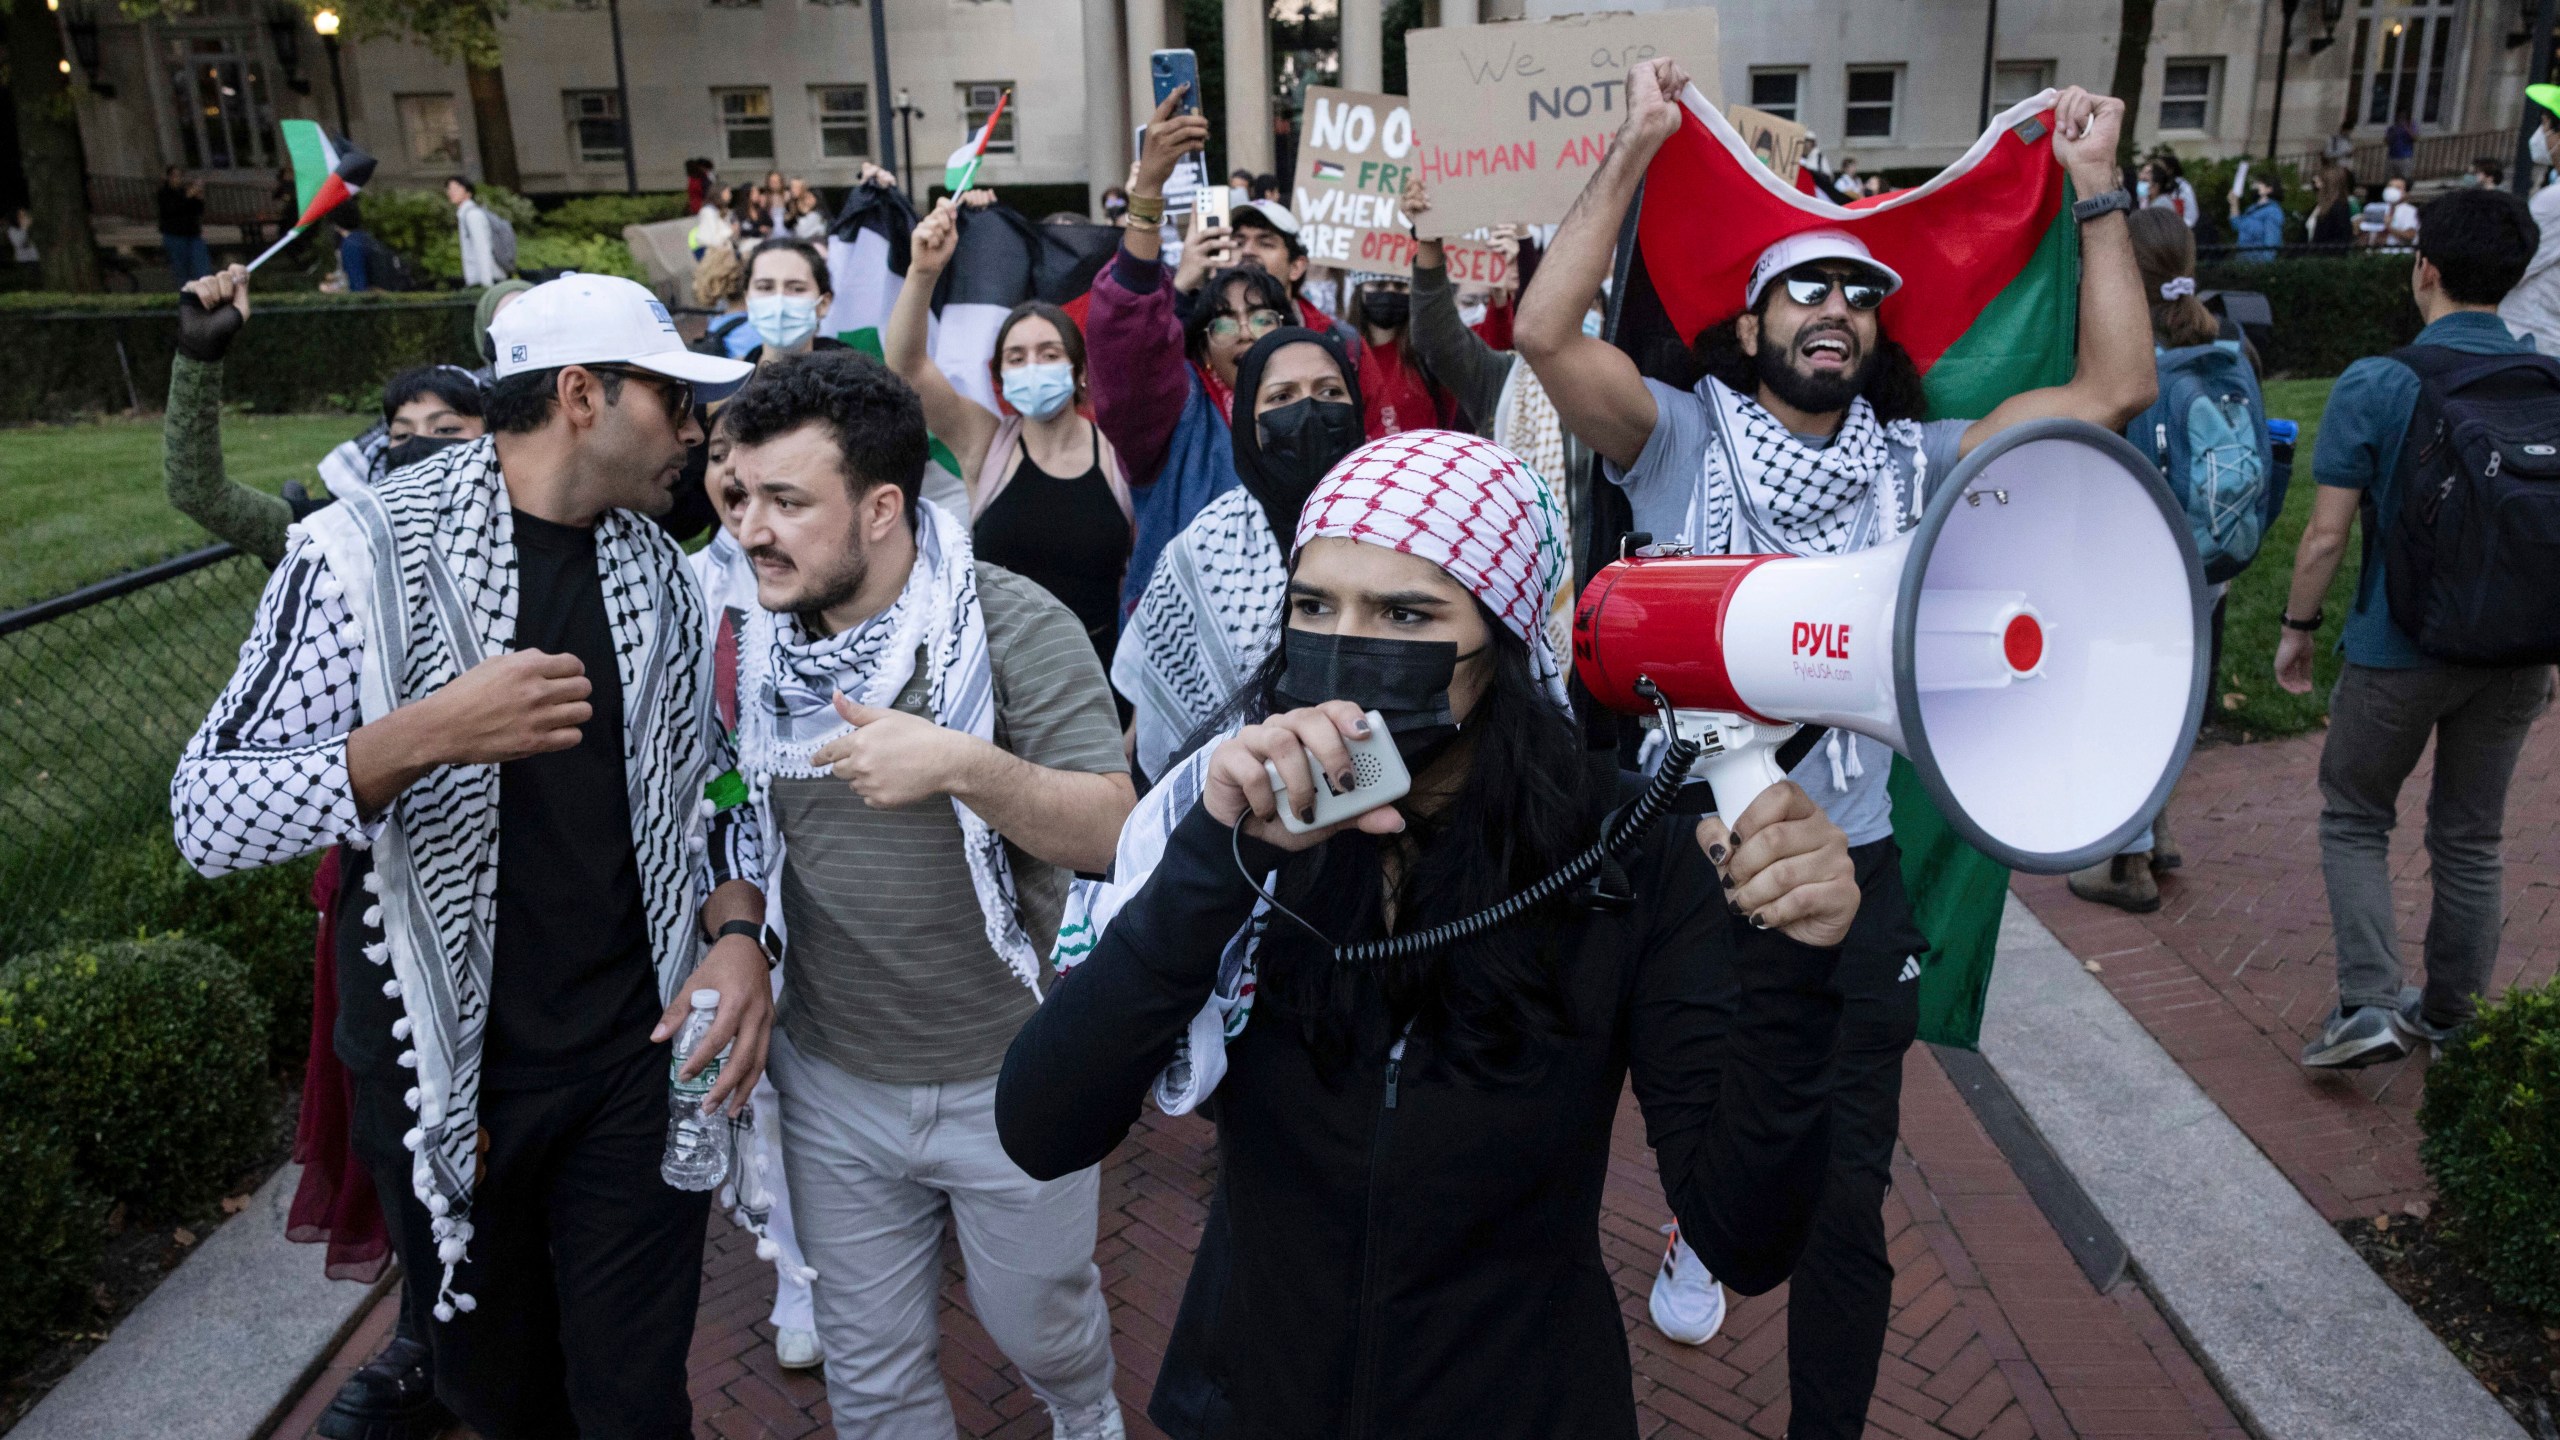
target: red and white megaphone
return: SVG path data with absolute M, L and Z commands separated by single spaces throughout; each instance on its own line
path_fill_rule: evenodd
M 1938 484 L 1919 524 L 1890 543 L 1845 556 L 1635 557 L 1606 566 L 1576 603 L 1573 650 L 1580 679 L 1600 702 L 1633 714 L 1672 708 L 1682 732 L 1707 744 L 1698 768 L 1728 825 L 1769 784 L 1783 778 L 1776 747 L 1806 723 L 1875 737 L 1909 759 L 1945 817 L 1966 840 L 2012 869 L 2059 874 L 2116 853 L 2156 815 L 2194 743 L 2208 661 L 2202 574 L 2183 510 L 2147 459 L 2119 436 L 2075 420 L 2043 420 L 2010 428 L 1977 449 Z

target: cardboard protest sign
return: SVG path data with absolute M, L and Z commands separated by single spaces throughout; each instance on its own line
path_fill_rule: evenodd
M 1449 235 L 1503 222 L 1544 223 L 1560 220 L 1599 163 L 1624 117 L 1627 72 L 1636 62 L 1664 55 L 1679 60 L 1710 103 L 1719 105 L 1717 14 L 1709 7 L 1636 14 L 1604 14 L 1407 32 L 1408 79 L 1417 123 L 1409 161 L 1432 193 L 1433 209 L 1420 221 L 1426 235 Z
M 1780 183 L 1792 186 L 1801 165 L 1814 146 L 1807 128 L 1794 121 L 1748 106 L 1736 104 L 1727 108 L 1727 117 L 1749 151 L 1775 174 Z
M 1310 86 L 1305 93 L 1297 171 L 1290 207 L 1301 223 L 1300 239 L 1312 264 L 1350 271 L 1408 275 L 1417 246 L 1399 199 L 1412 174 L 1413 124 L 1404 97 Z M 1517 284 L 1512 258 L 1479 239 L 1455 238 L 1446 245 L 1452 282 L 1506 288 Z

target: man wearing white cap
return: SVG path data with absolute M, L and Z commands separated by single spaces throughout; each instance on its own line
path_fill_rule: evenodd
M 1903 280 L 1845 229 L 1802 231 L 1771 244 L 1753 266 L 1732 318 L 1700 335 L 1693 350 L 1705 377 L 1687 391 L 1644 378 L 1626 352 L 1582 332 L 1580 322 L 1608 271 L 1623 217 L 1653 155 L 1680 126 L 1686 75 L 1675 61 L 1651 60 L 1630 72 L 1628 114 L 1606 158 L 1567 217 L 1518 310 L 1514 338 L 1568 429 L 1597 452 L 1632 504 L 1633 529 L 1707 553 L 1842 554 L 1886 542 L 1919 519 L 1930 491 L 1969 449 L 2017 422 L 2063 415 L 2118 430 L 2153 401 L 2156 386 L 2147 307 L 2122 213 L 2133 208 L 2114 167 L 2123 103 L 2071 87 L 2055 97 L 2053 151 L 2077 192 L 2082 264 L 2077 375 L 2067 385 L 2017 394 L 1984 419 L 1920 421 L 1924 398 L 1916 364 L 1882 329 L 1877 309 Z M 1879 1212 L 1897 1132 L 1901 1057 L 1917 1031 L 1918 934 L 1895 865 L 1868 866 L 1865 847 L 1891 845 L 1890 754 L 1879 742 L 1833 732 L 1792 776 L 1847 834 L 1863 874 L 1876 874 L 1837 972 L 1846 1003 L 1832 1076 L 1836 1098 L 1832 1174 L 1790 1293 L 1791 1436 L 1803 1440 L 1861 1436 L 1890 1312 L 1893 1273 Z M 1722 1315 L 1713 1280 L 1674 1235 L 1653 1300 L 1655 1323 L 1674 1339 L 1701 1343 Z
M 741 1105 L 762 1069 L 771 1011 L 764 951 L 756 825 L 704 797 L 732 760 L 714 713 L 703 601 L 675 544 L 646 517 L 666 511 L 698 430 L 690 392 L 743 379 L 745 363 L 687 352 L 661 305 L 629 280 L 574 274 L 534 288 L 497 317 L 488 438 L 452 447 L 296 525 L 231 681 L 183 756 L 171 789 L 179 848 L 206 875 L 275 863 L 344 841 L 349 857 L 336 1048 L 354 1075 L 354 1146 L 375 1174 L 408 1287 L 433 1294 L 437 1397 L 489 1440 L 555 1436 L 680 1437 L 692 1434 L 686 1375 L 709 1193 L 671 1189 L 658 1173 L 668 1121 L 668 1041 L 695 993 L 717 992 L 717 1022 L 688 1069 L 729 1047 L 706 1106 Z

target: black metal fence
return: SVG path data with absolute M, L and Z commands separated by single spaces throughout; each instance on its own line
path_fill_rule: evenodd
M 99 856 L 154 828 L 167 829 L 169 782 L 177 757 L 233 670 L 268 573 L 266 566 L 229 546 L 217 544 L 0 616 L 0 957 L 46 939 L 56 917 L 78 899 Z

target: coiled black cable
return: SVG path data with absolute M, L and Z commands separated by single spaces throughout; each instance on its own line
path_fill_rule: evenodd
M 1704 746 L 1702 741 L 1679 735 L 1670 707 L 1649 680 L 1638 679 L 1635 689 L 1656 706 L 1670 740 L 1656 777 L 1636 800 L 1621 811 L 1602 838 L 1567 864 L 1513 896 L 1467 916 L 1423 930 L 1345 945 L 1334 941 L 1289 909 L 1256 880 L 1253 887 L 1266 903 L 1332 949 L 1337 963 L 1368 964 L 1414 956 L 1474 937 L 1538 907 L 1592 876 L 1606 859 L 1635 845 L 1669 808 Z M 1240 872 L 1252 880 L 1241 859 L 1240 847 L 1231 839 Z M 1244 817 L 1240 816 L 1234 834 L 1239 837 Z

